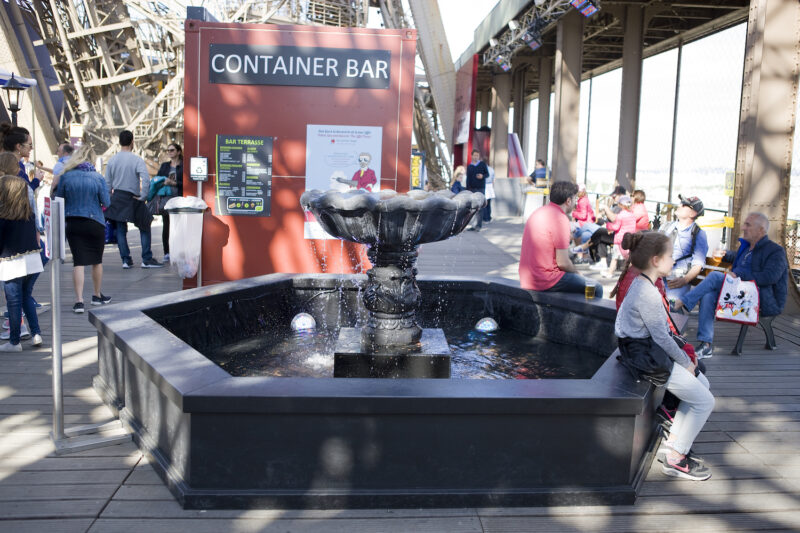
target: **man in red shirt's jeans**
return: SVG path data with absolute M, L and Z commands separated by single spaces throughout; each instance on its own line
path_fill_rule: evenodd
M 575 206 L 578 187 L 574 182 L 558 181 L 551 186 L 550 195 L 550 203 L 537 209 L 527 220 L 523 235 L 519 269 L 521 287 L 529 290 L 559 292 L 585 293 L 585 278 L 578 273 L 569 256 L 570 238 L 570 225 L 569 216 Z M 595 291 L 596 298 L 602 298 L 602 287 L 598 284 Z

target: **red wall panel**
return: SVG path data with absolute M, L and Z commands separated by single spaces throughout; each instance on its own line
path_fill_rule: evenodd
M 304 215 L 298 201 L 305 189 L 306 129 L 307 124 L 369 126 L 382 127 L 381 188 L 408 191 L 410 184 L 410 165 L 416 38 L 415 30 L 380 30 L 310 26 L 231 24 L 186 20 L 185 101 L 185 156 L 208 156 L 209 173 L 216 170 L 216 135 L 274 136 L 271 217 L 221 216 L 215 212 L 215 175 L 202 185 L 202 197 L 211 208 L 204 216 L 202 258 L 203 285 L 276 272 L 362 272 L 370 267 L 363 246 L 332 240 L 306 240 L 303 236 Z M 212 43 L 387 50 L 391 53 L 389 89 L 367 89 L 291 86 L 214 84 L 209 82 L 209 48 Z M 196 194 L 197 185 L 189 180 L 188 169 L 183 181 L 186 194 Z M 187 280 L 185 287 L 196 287 L 196 280 Z

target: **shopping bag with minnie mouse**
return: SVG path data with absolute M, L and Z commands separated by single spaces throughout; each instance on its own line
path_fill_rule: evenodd
M 718 298 L 715 315 L 716 320 L 728 321 L 748 325 L 758 325 L 759 311 L 759 295 L 757 285 L 752 281 L 746 281 L 726 273 Z

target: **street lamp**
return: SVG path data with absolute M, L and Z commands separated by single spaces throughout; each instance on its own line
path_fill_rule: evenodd
M 27 88 L 15 79 L 13 72 L 11 77 L 3 87 L 7 94 L 8 108 L 11 114 L 12 125 L 17 127 L 17 112 L 20 110 L 21 92 Z

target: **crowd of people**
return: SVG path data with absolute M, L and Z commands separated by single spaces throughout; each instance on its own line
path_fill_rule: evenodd
M 69 143 L 60 143 L 56 153 L 56 162 L 51 169 L 30 161 L 33 145 L 32 137 L 27 129 L 2 122 L 0 129 L 0 278 L 7 308 L 0 339 L 9 341 L 0 345 L 0 352 L 22 352 L 21 339 L 30 338 L 32 346 L 40 346 L 43 342 L 36 312 L 42 307 L 33 297 L 33 287 L 48 260 L 43 237 L 42 215 L 44 198 L 64 198 L 65 233 L 73 263 L 72 276 L 75 299 L 73 313 L 85 313 L 84 292 L 85 266 L 91 266 L 92 289 L 91 304 L 99 306 L 110 303 L 112 298 L 102 293 L 103 266 L 102 261 L 105 245 L 111 241 L 108 230 L 113 228 L 124 269 L 133 268 L 133 262 L 127 240 L 127 226 L 130 221 L 139 229 L 142 247 L 142 268 L 159 268 L 165 265 L 152 256 L 150 228 L 153 215 L 162 215 L 165 262 L 169 262 L 169 219 L 163 207 L 169 198 L 183 195 L 183 158 L 180 144 L 170 143 L 166 150 L 167 160 L 162 163 L 155 177 L 151 178 L 144 160 L 133 152 L 133 134 L 126 130 L 119 134 L 120 151 L 108 161 L 104 176 L 93 166 L 91 149 L 86 145 L 76 147 Z M 153 181 L 158 184 L 154 195 L 149 194 Z
M 709 273 L 697 284 L 706 266 L 709 248 L 707 235 L 696 221 L 705 211 L 700 198 L 679 196 L 680 204 L 675 213 L 675 220 L 656 231 L 651 230 L 643 191 L 637 190 L 629 197 L 623 187 L 618 187 L 597 208 L 597 217 L 584 188 L 566 180 L 551 184 L 549 202 L 533 212 L 525 223 L 519 266 L 520 286 L 526 290 L 586 294 L 587 278 L 579 274 L 575 263 L 592 262 L 605 278 L 615 277 L 618 263 L 623 267 L 611 295 L 616 297 L 617 311 L 615 331 L 619 344 L 619 359 L 636 380 L 644 380 L 666 388 L 664 402 L 659 408 L 665 439 L 657 454 L 664 473 L 670 476 L 694 480 L 707 480 L 712 474 L 704 461 L 692 452 L 692 445 L 713 409 L 714 399 L 701 359 L 712 357 L 715 313 L 720 290 L 726 273 L 716 270 Z M 735 251 L 714 251 L 713 258 L 733 265 L 727 274 L 755 283 L 759 294 L 761 315 L 768 316 L 780 314 L 786 302 L 788 267 L 785 250 L 767 237 L 769 226 L 768 218 L 760 213 L 750 213 L 743 222 L 739 249 Z M 676 326 L 673 314 L 692 309 L 699 303 L 697 345 L 691 345 Z M 603 298 L 602 286 L 597 285 L 594 298 Z

